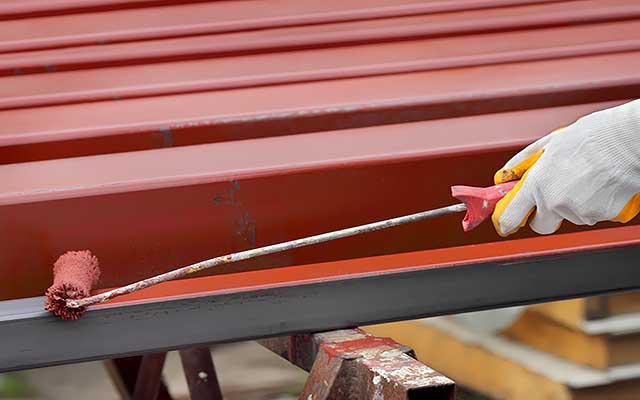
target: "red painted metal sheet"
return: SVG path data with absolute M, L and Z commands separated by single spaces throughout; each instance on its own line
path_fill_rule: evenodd
M 567 124 L 586 113 L 617 103 L 593 104 L 331 132 L 240 141 L 148 151 L 0 166 L 0 235 L 11 239 L 0 244 L 0 282 L 11 282 L 2 292 L 3 299 L 40 294 L 51 280 L 51 263 L 66 250 L 90 248 L 101 260 L 102 286 L 118 285 L 202 259 L 221 254 L 449 204 L 449 186 L 457 183 L 480 185 L 489 184 L 490 176 L 512 152 L 548 131 Z M 463 235 L 458 215 L 367 235 L 266 257 L 215 272 L 224 272 L 275 267 L 484 242 L 498 240 L 490 225 Z
M 54 75 L 46 74 L 0 77 L 0 109 L 19 108 L 186 93 L 303 82 L 393 74 L 497 64 L 636 51 L 640 51 L 640 21 L 630 21 L 518 31 L 395 42 L 310 50 L 304 50 L 164 63 L 59 72 Z
M 283 28 L 214 35 L 207 35 L 106 45 L 82 46 L 71 48 L 0 54 L 0 73 L 5 75 L 40 72 L 46 72 L 114 65 L 119 65 L 199 58 L 217 55 L 243 54 L 268 51 L 281 51 L 285 49 L 312 48 L 378 41 L 401 40 L 418 37 L 450 35 L 587 23 L 593 23 L 638 18 L 640 14 L 640 4 L 634 0 L 584 0 L 513 7 L 488 9 L 384 19 Z
M 163 283 L 136 293 L 126 295 L 112 300 L 104 304 L 93 306 L 95 309 L 181 298 L 247 291 L 264 288 L 280 287 L 292 285 L 301 285 L 332 280 L 344 280 L 352 278 L 412 271 L 417 269 L 446 268 L 495 261 L 507 262 L 516 260 L 522 262 L 540 257 L 610 248 L 618 248 L 630 246 L 640 246 L 640 225 L 605 229 L 594 232 L 579 232 L 483 244 L 388 255 L 315 264 L 301 265 L 202 277 Z
M 0 5 L 0 20 L 38 16 L 58 15 L 72 13 L 79 13 L 93 11 L 102 11 L 168 4 L 175 3 L 175 0 L 5 0 Z M 206 0 L 180 0 L 183 2 L 197 2 Z
M 640 88 L 640 4 L 634 0 L 441 0 L 307 1 L 177 2 L 154 0 L 63 0 L 51 1 L 0 2 L 0 165 L 0 236 L 0 296 L 1 300 L 41 294 L 51 281 L 51 264 L 60 254 L 73 249 L 90 249 L 100 258 L 103 275 L 101 287 L 119 285 L 213 256 L 450 204 L 449 186 L 455 184 L 488 185 L 492 174 L 513 152 L 550 131 L 592 111 L 613 106 L 637 95 Z M 223 275 L 172 282 L 121 300 L 117 304 L 341 279 L 496 260 L 504 260 L 609 247 L 638 245 L 638 225 L 609 229 L 605 223 L 592 232 L 566 225 L 559 236 L 521 239 L 532 234 L 525 229 L 511 241 L 499 241 L 491 225 L 463 235 L 459 216 L 451 216 L 231 265 L 210 273 Z
M 247 0 L 241 1 L 189 2 L 172 2 L 147 1 L 138 5 L 154 5 L 169 3 L 164 6 L 94 12 L 4 21 L 0 36 L 0 52 L 21 51 L 123 42 L 260 29 L 396 17 L 415 15 L 555 2 L 560 0 L 447 0 L 443 1 L 389 0 L 339 0 L 310 1 L 288 0 Z M 36 12 L 48 4 L 52 9 L 56 8 L 55 2 L 41 2 L 37 5 L 24 0 L 19 3 L 0 4 L 0 18 L 18 13 L 23 15 Z M 66 1 L 58 7 L 66 5 L 67 9 L 84 5 L 86 11 L 90 11 L 89 1 L 77 2 Z M 124 6 L 128 4 L 104 4 L 100 1 L 93 6 Z
M 154 148 L 356 127 L 511 110 L 617 99 L 631 98 L 638 93 L 640 82 L 640 58 L 637 52 L 617 54 L 416 73 L 241 89 L 144 98 L 113 102 L 86 103 L 60 106 L 0 111 L 0 162 L 4 163 L 79 155 Z

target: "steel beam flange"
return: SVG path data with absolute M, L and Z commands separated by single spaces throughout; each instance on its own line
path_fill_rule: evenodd
M 455 398 L 455 386 L 454 382 L 415 359 L 411 349 L 388 338 L 378 338 L 359 329 L 350 329 L 306 335 L 301 335 L 263 340 L 263 345 L 302 368 L 311 371 L 300 397 L 301 400 L 373 399 L 380 400 L 416 400 L 421 399 L 440 400 L 451 400 Z

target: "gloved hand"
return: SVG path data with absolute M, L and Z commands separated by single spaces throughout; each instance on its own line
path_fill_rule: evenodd
M 577 225 L 592 225 L 601 221 L 627 222 L 635 217 L 640 210 L 640 99 L 622 105 L 587 115 L 571 125 L 553 132 L 530 145 L 511 159 L 494 177 L 496 184 L 521 178 L 520 182 L 497 204 L 492 219 L 497 232 L 503 236 L 510 235 L 526 224 L 528 217 L 536 210 L 530 225 L 531 229 L 540 234 L 554 233 L 565 219 Z

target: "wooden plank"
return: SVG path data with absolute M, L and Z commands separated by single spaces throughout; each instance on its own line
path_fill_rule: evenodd
M 527 345 L 577 363 L 603 369 L 613 365 L 612 360 L 612 345 L 605 335 L 590 336 L 576 329 L 569 328 L 558 322 L 532 310 L 526 310 L 512 325 L 503 330 L 502 334 L 506 337 L 518 341 Z M 635 337 L 635 341 L 640 345 L 640 337 Z
M 539 304 L 531 306 L 532 310 L 568 327 L 580 330 L 585 330 L 587 321 L 601 319 L 621 315 L 625 315 L 640 312 L 640 292 L 628 292 L 611 295 L 585 298 Z
M 558 358 L 501 337 L 472 331 L 445 318 L 434 318 L 427 320 L 369 326 L 364 329 L 376 335 L 387 336 L 414 348 L 419 359 L 456 381 L 457 385 L 466 386 L 491 398 L 506 400 L 586 400 L 603 399 L 624 400 L 637 399 L 640 388 L 640 369 L 637 364 L 631 367 L 615 367 L 608 370 L 599 370 L 564 361 Z
M 630 292 L 628 293 L 624 293 L 606 296 L 607 302 L 607 311 L 606 316 L 621 315 L 640 312 L 640 292 Z M 588 298 L 587 303 L 588 301 L 593 298 Z
M 564 301 L 544 303 L 531 306 L 531 309 L 557 322 L 569 327 L 576 329 L 581 329 L 585 316 L 586 303 L 584 299 L 573 299 Z
M 574 400 L 637 400 L 640 396 L 640 380 L 631 380 L 626 382 L 621 382 L 614 384 L 591 388 L 570 391 Z
M 416 322 L 404 322 L 366 327 L 365 330 L 377 335 L 390 337 L 413 348 L 419 359 L 429 363 L 431 367 L 454 380 L 458 385 L 471 388 L 480 393 L 497 399 L 558 400 L 571 400 L 569 388 L 562 384 L 525 368 L 514 361 L 496 354 L 470 341 L 466 342 L 449 334 L 443 330 Z

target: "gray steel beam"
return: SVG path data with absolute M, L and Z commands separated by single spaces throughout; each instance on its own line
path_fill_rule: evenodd
M 504 262 L 485 262 L 476 264 L 419 269 L 408 272 L 377 275 L 347 279 L 338 279 L 316 283 L 185 298 L 91 310 L 79 321 L 61 321 L 42 311 L 43 297 L 0 302 L 0 371 L 15 370 L 174 349 L 201 344 L 208 344 L 335 329 L 383 322 L 418 318 L 636 289 L 640 288 L 640 246 L 582 252 Z

